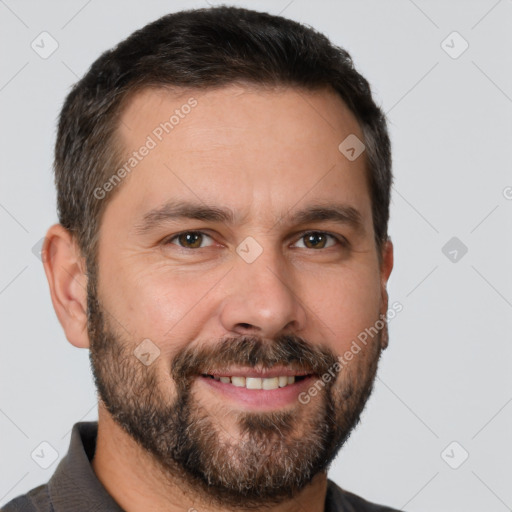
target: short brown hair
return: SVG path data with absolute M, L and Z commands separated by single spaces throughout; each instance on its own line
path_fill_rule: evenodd
M 290 86 L 312 91 L 324 88 L 334 88 L 359 121 L 364 137 L 376 244 L 379 250 L 386 239 L 392 178 L 390 144 L 384 115 L 373 100 L 368 82 L 355 70 L 350 55 L 344 50 L 334 45 L 323 35 L 308 27 L 282 17 L 240 8 L 222 6 L 211 8 L 182 11 L 164 16 L 140 29 L 96 60 L 83 78 L 74 85 L 65 102 L 60 115 L 55 151 L 55 176 L 60 223 L 73 234 L 88 264 L 94 265 L 101 215 L 113 192 L 106 199 L 98 200 L 93 191 L 101 187 L 121 162 L 120 146 L 116 142 L 116 131 L 123 105 L 134 92 L 146 87 L 180 87 L 204 89 L 237 83 L 245 83 L 267 86 Z

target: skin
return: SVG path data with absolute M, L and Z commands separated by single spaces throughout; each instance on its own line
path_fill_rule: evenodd
M 393 266 L 393 249 L 390 240 L 383 247 L 380 258 L 375 244 L 364 154 L 351 163 L 337 148 L 350 133 L 364 139 L 358 122 L 340 98 L 331 91 L 306 92 L 287 88 L 272 91 L 231 85 L 217 90 L 172 92 L 161 90 L 143 90 L 132 98 L 123 113 L 119 134 L 128 155 L 141 146 L 152 131 L 193 96 L 199 104 L 135 167 L 109 199 L 101 222 L 98 257 L 98 294 L 112 326 L 136 344 L 147 337 L 159 347 L 160 355 L 155 361 L 159 390 L 174 399 L 177 389 L 169 374 L 170 362 L 178 350 L 190 344 L 214 346 L 217 339 L 248 334 L 267 339 L 290 332 L 342 355 L 359 333 L 373 324 L 388 308 L 386 285 Z M 91 466 L 110 494 L 127 512 L 147 511 L 228 510 L 207 505 L 198 497 L 191 503 L 191 493 L 180 484 L 166 479 L 150 456 L 115 422 L 100 401 L 97 449 Z M 44 262 L 54 307 L 70 344 L 88 349 L 86 286 L 86 266 L 70 234 L 58 224 L 47 232 Z M 230 208 L 237 218 L 234 224 L 189 219 L 169 220 L 142 234 L 137 228 L 147 212 L 173 199 Z M 198 403 L 232 437 L 240 436 L 231 410 L 250 411 L 252 406 L 228 399 L 197 380 L 193 389 Z M 289 223 L 287 215 L 321 202 L 349 205 L 361 214 L 360 227 L 327 220 L 303 224 Z M 327 481 L 326 472 L 321 472 L 294 498 L 264 509 L 277 512 L 297 510 L 297 503 L 310 512 L 323 511 Z M 250 235 L 264 252 L 250 265 L 238 255 L 235 248 Z M 206 233 L 202 248 L 185 249 L 171 236 L 191 230 Z M 348 240 L 347 248 L 328 236 L 317 248 L 305 246 L 304 232 L 321 231 Z M 295 403 L 285 407 L 296 414 L 298 432 L 315 399 L 307 406 Z M 370 349 L 354 357 L 354 369 L 371 365 Z M 388 337 L 372 340 L 384 350 Z M 339 392 L 345 382 L 340 378 L 336 384 Z

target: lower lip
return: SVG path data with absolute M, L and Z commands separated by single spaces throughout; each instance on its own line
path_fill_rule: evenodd
M 310 376 L 292 384 L 284 387 L 271 390 L 248 389 L 244 387 L 237 387 L 230 383 L 223 383 L 212 378 L 200 376 L 197 380 L 222 396 L 248 408 L 260 410 L 270 410 L 285 407 L 299 403 L 298 398 L 299 394 L 309 388 L 314 381 L 315 376 Z

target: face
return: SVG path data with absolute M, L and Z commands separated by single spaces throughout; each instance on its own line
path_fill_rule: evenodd
M 118 136 L 127 153 L 122 182 L 104 188 L 109 201 L 102 218 L 96 268 L 89 283 L 89 334 L 94 374 L 102 402 L 117 423 L 143 446 L 163 476 L 175 479 L 225 505 L 238 504 L 241 497 L 248 508 L 292 496 L 307 485 L 317 473 L 326 470 L 357 421 L 372 388 L 378 360 L 386 339 L 386 328 L 360 345 L 348 362 L 345 356 L 361 333 L 382 322 L 387 306 L 386 281 L 391 269 L 389 250 L 380 262 L 375 242 L 364 155 L 350 162 L 337 147 L 351 133 L 363 140 L 359 125 L 344 103 L 331 91 L 307 92 L 290 89 L 269 91 L 231 86 L 221 89 L 177 94 L 162 90 L 146 90 L 137 94 L 124 110 Z

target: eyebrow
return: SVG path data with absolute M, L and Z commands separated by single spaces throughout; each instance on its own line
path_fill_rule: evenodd
M 237 221 L 241 222 L 231 209 L 184 201 L 169 201 L 161 206 L 151 210 L 142 217 L 141 221 L 135 224 L 135 230 L 137 234 L 144 235 L 166 222 L 171 221 L 190 219 L 234 225 Z M 274 226 L 279 223 L 292 224 L 304 224 L 322 221 L 329 221 L 348 226 L 364 233 L 364 225 L 361 213 L 355 208 L 349 205 L 334 203 L 321 203 L 323 204 L 312 205 L 290 214 L 288 213 L 276 219 Z

